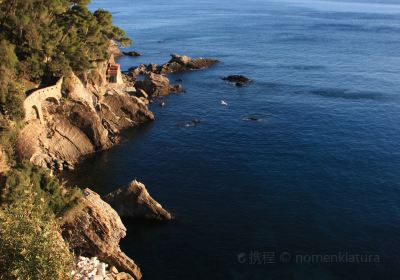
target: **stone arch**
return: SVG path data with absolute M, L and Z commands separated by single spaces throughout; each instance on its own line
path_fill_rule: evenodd
M 25 120 L 28 121 L 31 119 L 39 119 L 41 123 L 44 121 L 42 109 L 42 103 L 46 101 L 52 102 L 58 105 L 60 104 L 60 100 L 62 96 L 61 92 L 61 88 L 63 80 L 62 76 L 54 87 L 52 86 L 34 91 L 25 99 L 24 103 L 24 107 L 26 115 Z

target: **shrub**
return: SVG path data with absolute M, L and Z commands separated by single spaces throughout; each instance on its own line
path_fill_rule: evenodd
M 49 210 L 59 217 L 63 212 L 77 204 L 82 194 L 80 189 L 76 188 L 66 188 L 62 187 L 57 178 L 50 175 L 48 170 L 35 166 L 28 162 L 24 161 L 7 174 L 4 186 L 1 192 L 1 202 L 9 204 L 18 202 L 20 198 L 26 191 L 26 190 L 31 188 L 34 193 L 43 200 Z
M 35 193 L 32 187 L 27 186 L 24 192 L 22 192 L 18 200 L 4 206 L 0 210 L 0 279 L 26 279 L 35 280 L 50 279 L 59 280 L 70 279 L 71 268 L 73 261 L 73 256 L 61 236 L 59 227 L 56 221 L 54 214 L 50 212 L 44 199 L 37 193 Z
M 17 134 L 16 129 L 7 127 L 8 128 L 0 128 L 0 145 L 4 153 L 6 154 L 7 162 L 11 165 L 15 163 L 15 149 L 17 137 Z

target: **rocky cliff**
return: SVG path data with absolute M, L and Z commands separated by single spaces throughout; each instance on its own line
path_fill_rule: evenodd
M 120 239 L 126 237 L 126 229 L 116 211 L 108 204 L 102 200 L 98 194 L 89 189 L 85 189 L 83 198 L 79 206 L 72 210 L 69 214 L 64 217 L 63 226 L 63 236 L 75 254 L 86 256 L 96 256 L 102 261 L 117 267 L 119 269 L 130 274 L 137 280 L 142 277 L 139 267 L 126 255 L 121 250 L 119 246 Z
M 107 149 L 119 141 L 118 134 L 123 130 L 153 120 L 154 116 L 147 107 L 147 103 L 137 97 L 129 95 L 126 90 L 127 84 L 120 85 L 108 84 L 106 77 L 106 62 L 100 62 L 94 70 L 89 73 L 85 83 L 74 75 L 64 81 L 64 96 L 60 102 L 45 101 L 41 106 L 43 121 L 38 119 L 30 120 L 20 132 L 17 143 L 17 152 L 20 157 L 29 160 L 37 165 L 54 169 L 72 168 L 81 157 L 97 151 Z

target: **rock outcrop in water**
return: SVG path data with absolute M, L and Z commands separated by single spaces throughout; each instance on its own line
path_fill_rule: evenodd
M 177 93 L 183 91 L 182 85 L 178 84 L 171 85 L 169 80 L 165 75 L 173 73 L 180 72 L 204 69 L 219 62 L 218 60 L 205 58 L 201 58 L 193 59 L 187 56 L 184 56 L 173 54 L 170 61 L 162 65 L 150 64 L 148 65 L 142 64 L 129 70 L 130 77 L 135 81 L 135 87 L 138 92 L 140 90 L 152 97 L 158 97 L 167 95 L 171 93 Z M 145 79 L 136 81 L 137 77 L 143 75 Z
M 219 61 L 214 59 L 204 58 L 200 58 L 194 59 L 189 57 L 176 54 L 171 54 L 171 60 L 167 63 L 163 65 L 158 68 L 158 72 L 162 74 L 167 74 L 181 72 L 196 70 L 204 69 L 213 65 L 219 63 Z
M 224 80 L 232 83 L 236 83 L 234 84 L 239 87 L 247 85 L 251 82 L 251 80 L 245 76 L 241 75 L 232 75 L 222 78 Z
M 137 219 L 141 219 L 161 221 L 171 220 L 172 218 L 171 214 L 166 210 L 156 201 L 151 197 L 146 188 L 145 185 L 135 180 L 129 184 L 125 187 L 121 188 L 116 191 L 109 194 L 103 198 L 109 204 L 117 211 L 120 216 L 125 217 Z
M 102 200 L 98 194 L 89 189 L 85 189 L 83 198 L 79 206 L 71 211 L 64 219 L 62 227 L 63 231 L 63 236 L 68 242 L 72 250 L 78 255 L 96 256 L 103 262 L 116 266 L 119 270 L 127 272 L 137 280 L 142 278 L 140 268 L 129 257 L 122 252 L 119 246 L 120 240 L 126 236 L 126 229 L 116 211 L 108 204 Z
M 194 59 L 189 57 L 176 54 L 172 54 L 170 61 L 162 65 L 151 64 L 147 65 L 142 64 L 137 67 L 134 67 L 128 70 L 133 77 L 140 75 L 144 75 L 150 72 L 157 74 L 167 74 L 204 69 L 216 64 L 220 62 L 214 59 L 206 58 L 198 58 Z
M 130 51 L 126 52 L 122 52 L 124 56 L 125 55 L 127 56 L 138 57 L 142 55 L 138 52 L 134 51 Z

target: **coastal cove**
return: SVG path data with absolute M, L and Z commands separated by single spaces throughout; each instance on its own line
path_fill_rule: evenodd
M 181 79 L 185 92 L 158 99 L 148 107 L 155 114 L 155 121 L 125 132 L 121 144 L 85 159 L 68 177 L 77 185 L 90 187 L 102 196 L 135 179 L 144 183 L 152 196 L 174 215 L 174 220 L 168 223 L 152 224 L 123 219 L 128 231 L 120 246 L 141 268 L 144 279 L 387 279 L 400 274 L 398 263 L 400 224 L 400 98 L 399 93 L 400 49 L 400 6 L 392 1 L 379 4 L 374 1 L 363 1 L 364 5 L 347 1 L 298 1 L 248 1 L 246 5 L 238 1 L 165 1 L 93 0 L 91 9 L 104 8 L 113 14 L 114 23 L 123 28 L 135 43 L 129 50 L 138 51 L 143 56 L 118 58 L 123 71 L 143 63 L 165 63 L 171 53 L 218 59 L 222 62 L 205 70 L 169 75 L 171 82 Z M 349 261 L 299 261 L 295 256 L 334 255 L 340 254 L 378 256 L 360 264 Z M 235 74 L 247 75 L 253 81 L 245 87 L 236 87 L 220 78 Z M 257 253 L 270 257 L 260 263 L 256 262 Z

